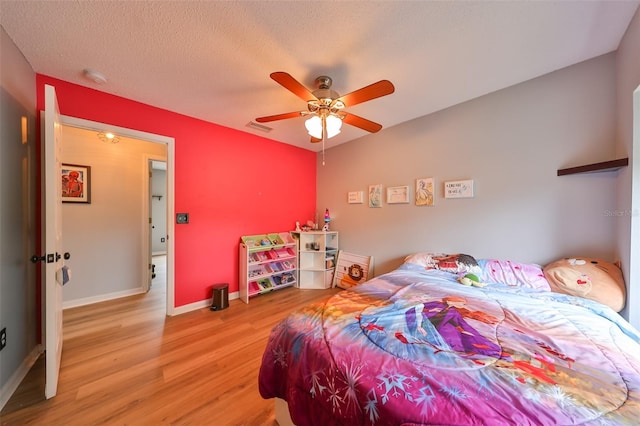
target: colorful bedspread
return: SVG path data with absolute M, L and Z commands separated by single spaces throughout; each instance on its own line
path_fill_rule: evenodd
M 640 334 L 608 307 L 585 299 L 535 289 L 495 284 L 482 288 L 462 286 L 453 274 L 405 264 L 397 270 L 335 295 L 325 303 L 312 305 L 291 315 L 274 328 L 264 354 L 259 377 L 260 393 L 265 398 L 279 397 L 287 401 L 292 419 L 298 425 L 572 425 L 580 424 L 611 425 L 640 423 Z

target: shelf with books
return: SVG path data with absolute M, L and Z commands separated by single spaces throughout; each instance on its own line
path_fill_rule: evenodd
M 241 300 L 248 304 L 250 297 L 295 285 L 297 281 L 297 242 L 288 231 L 240 237 L 239 258 L 240 269 L 239 280 L 239 291 Z

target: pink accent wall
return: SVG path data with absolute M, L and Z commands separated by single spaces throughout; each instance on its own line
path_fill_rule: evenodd
M 305 222 L 316 217 L 316 153 L 285 144 L 74 84 L 38 74 L 36 78 L 38 111 L 44 109 L 44 84 L 55 86 L 61 114 L 175 138 L 175 212 L 189 212 L 190 224 L 175 226 L 175 303 L 177 307 L 211 298 L 211 284 L 228 281 L 230 293 L 238 291 L 238 249 L 240 236 L 262 233 L 293 230 L 296 221 Z M 305 134 L 301 126 L 301 138 Z

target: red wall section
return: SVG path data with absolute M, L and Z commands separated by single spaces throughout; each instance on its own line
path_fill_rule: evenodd
M 228 281 L 230 292 L 238 291 L 238 249 L 240 236 L 270 232 L 293 230 L 296 221 L 304 222 L 315 217 L 316 181 L 316 153 L 151 106 L 42 75 L 37 75 L 37 105 L 39 110 L 44 109 L 44 84 L 55 86 L 61 114 L 175 138 L 175 211 L 190 213 L 190 224 L 175 226 L 175 301 L 176 307 L 211 298 L 211 284 Z

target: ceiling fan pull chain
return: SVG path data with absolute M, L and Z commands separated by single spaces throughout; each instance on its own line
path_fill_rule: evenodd
M 325 145 L 326 135 L 323 134 L 322 147 L 322 164 L 324 167 L 325 163 Z

